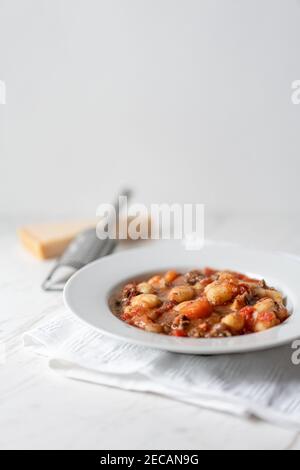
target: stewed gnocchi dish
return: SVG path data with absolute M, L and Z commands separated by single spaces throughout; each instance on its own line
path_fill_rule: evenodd
M 284 296 L 276 289 L 268 286 L 264 280 L 253 279 L 243 274 L 229 271 L 219 271 L 208 268 L 181 273 L 172 270 L 162 274 L 157 274 L 146 279 L 126 284 L 111 300 L 111 309 L 120 319 L 128 324 L 149 332 L 182 337 L 205 338 L 222 338 L 261 332 L 282 324 L 289 316 Z

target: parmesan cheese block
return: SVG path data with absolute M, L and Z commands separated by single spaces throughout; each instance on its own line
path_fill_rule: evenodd
M 89 221 L 81 222 L 51 223 L 27 225 L 19 230 L 19 237 L 23 246 L 32 254 L 39 259 L 49 259 L 57 257 L 61 255 L 72 240 L 82 231 L 89 228 L 96 227 L 96 222 Z

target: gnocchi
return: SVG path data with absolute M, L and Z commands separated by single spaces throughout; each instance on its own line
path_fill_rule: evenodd
M 136 282 L 131 282 L 123 287 L 111 300 L 112 311 L 122 320 L 131 325 L 149 332 L 182 337 L 205 338 L 228 338 L 246 334 L 262 332 L 281 324 L 290 316 L 282 293 L 269 286 L 263 281 L 252 279 L 242 274 L 228 271 L 219 271 L 208 268 L 202 270 L 195 269 L 187 273 L 180 273 L 174 270 L 170 270 Z
M 226 326 L 230 328 L 229 329 L 234 331 L 235 332 L 239 332 L 243 331 L 245 324 L 245 320 L 243 316 L 238 312 L 237 313 L 233 313 L 226 316 L 222 319 L 222 323 Z
M 143 283 L 139 283 L 137 287 L 138 292 L 144 294 L 152 294 L 154 291 L 153 287 L 147 282 L 141 282 Z
M 222 305 L 228 302 L 233 299 L 236 294 L 237 296 L 237 289 L 235 285 L 226 278 L 223 282 L 219 280 L 214 282 L 206 287 L 205 292 L 208 301 L 217 306 Z
M 158 307 L 161 303 L 161 302 L 158 296 L 153 294 L 141 294 L 132 298 L 131 303 L 131 305 L 136 307 L 138 306 L 142 307 L 151 308 Z
M 184 302 L 190 300 L 194 297 L 195 292 L 192 286 L 179 286 L 172 288 L 168 295 L 169 300 L 174 301 L 178 303 Z

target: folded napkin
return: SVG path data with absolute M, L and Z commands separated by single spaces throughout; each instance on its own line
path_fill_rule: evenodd
M 195 405 L 247 417 L 252 415 L 273 423 L 294 428 L 300 431 L 300 366 L 293 365 L 291 360 L 292 352 L 291 346 L 284 347 L 264 352 L 213 357 L 183 355 L 165 352 L 129 344 L 104 336 L 91 327 L 87 326 L 62 309 L 57 316 L 43 322 L 25 335 L 24 340 L 26 347 L 49 358 L 49 366 L 69 378 L 142 392 L 152 392 Z

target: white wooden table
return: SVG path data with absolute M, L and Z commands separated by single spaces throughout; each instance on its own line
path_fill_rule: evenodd
M 24 350 L 22 343 L 22 334 L 41 319 L 53 315 L 62 302 L 61 294 L 43 293 L 39 287 L 50 267 L 50 263 L 41 263 L 33 259 L 20 248 L 16 240 L 14 219 L 0 218 L 0 339 L 5 342 L 7 353 L 5 365 L 0 365 L 0 449 L 227 449 L 300 449 L 300 437 L 294 432 L 255 420 L 247 420 L 201 409 L 154 395 L 130 392 L 68 380 L 57 375 L 49 370 L 45 359 L 35 356 Z M 289 251 L 300 254 L 299 217 L 235 217 L 220 215 L 207 220 L 207 236 L 215 239 L 240 242 L 248 245 Z

